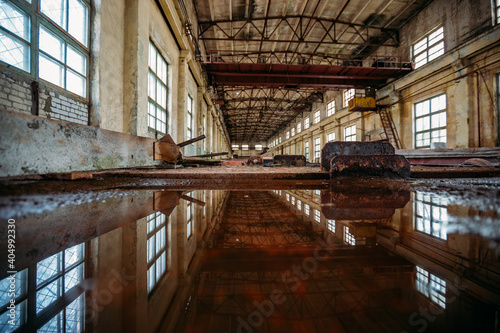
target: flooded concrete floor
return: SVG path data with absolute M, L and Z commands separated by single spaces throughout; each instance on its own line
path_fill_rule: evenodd
M 254 181 L 231 179 L 218 180 L 104 177 L 100 179 L 73 181 L 8 181 L 0 185 L 0 217 L 9 227 L 2 228 L 0 291 L 0 331 L 78 332 L 83 331 L 112 332 L 500 332 L 500 178 L 393 180 L 280 180 Z M 10 229 L 15 229 L 15 260 L 8 261 L 9 248 L 7 238 Z M 10 286 L 9 272 L 15 272 L 15 297 L 6 293 Z M 14 313 L 6 308 L 12 298 L 16 302 Z

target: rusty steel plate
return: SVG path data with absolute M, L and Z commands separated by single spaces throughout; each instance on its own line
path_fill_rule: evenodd
M 410 164 L 403 156 L 399 155 L 336 155 L 331 159 L 330 168 L 330 177 L 343 176 L 372 176 L 392 178 L 410 178 Z
M 356 142 L 337 141 L 326 143 L 321 152 L 321 169 L 325 171 L 330 171 L 330 162 L 333 157 L 337 155 L 395 155 L 395 148 L 389 142 Z

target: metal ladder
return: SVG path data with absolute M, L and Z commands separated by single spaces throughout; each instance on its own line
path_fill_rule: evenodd
M 401 142 L 395 127 L 394 122 L 390 113 L 387 108 L 380 107 L 378 111 L 387 140 L 392 144 L 393 144 L 396 149 L 402 149 L 402 147 Z

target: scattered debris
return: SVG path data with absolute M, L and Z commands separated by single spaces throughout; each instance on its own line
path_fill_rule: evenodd
M 256 165 L 262 165 L 263 163 L 263 159 L 259 156 L 251 156 L 245 161 L 245 165 L 251 166 Z
M 304 155 L 275 155 L 273 158 L 273 165 L 290 166 L 306 166 L 306 159 Z
M 227 155 L 227 152 L 206 154 L 195 156 L 183 157 L 180 148 L 201 140 L 207 138 L 204 134 L 195 138 L 176 144 L 169 134 L 167 134 L 154 143 L 154 160 L 161 160 L 165 162 L 172 163 L 176 166 L 177 164 L 190 165 L 190 166 L 197 165 L 221 165 L 221 160 L 213 160 L 203 159 L 206 157 L 212 157 L 216 156 Z

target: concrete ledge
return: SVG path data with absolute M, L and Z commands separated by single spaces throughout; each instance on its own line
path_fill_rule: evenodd
M 8 111 L 0 110 L 0 177 L 9 177 L 26 175 L 94 170 L 151 165 L 159 164 L 153 160 L 153 139 L 126 134 L 78 124 Z

